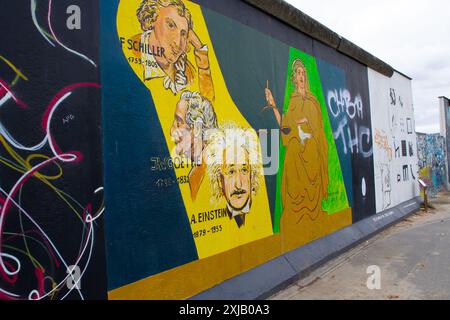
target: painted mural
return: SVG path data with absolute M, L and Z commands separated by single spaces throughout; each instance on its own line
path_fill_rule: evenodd
M 106 283 L 102 213 L 104 209 L 100 129 L 100 82 L 98 70 L 98 53 L 95 44 L 98 40 L 98 2 L 89 0 L 59 1 L 3 1 L 0 6 L 1 14 L 0 29 L 15 32 L 2 32 L 0 47 L 0 300 L 27 300 L 106 299 Z
M 336 121 L 330 119 L 329 92 L 344 89 L 348 81 L 346 71 L 334 65 L 336 72 L 341 75 L 344 87 L 336 87 L 321 78 L 321 71 L 329 66 L 311 54 L 191 1 L 134 0 L 130 1 L 113 1 L 104 5 L 104 29 L 117 28 L 102 40 L 103 67 L 104 105 L 106 201 L 109 205 L 106 227 L 108 259 L 108 279 L 111 298 L 172 296 L 169 278 L 183 277 L 187 269 L 203 270 L 203 276 L 194 287 L 206 289 L 215 281 L 222 281 L 282 254 L 351 224 L 354 200 L 352 162 L 360 161 L 356 155 L 372 160 L 372 142 L 369 103 L 363 105 L 361 95 L 351 101 L 345 96 L 331 106 L 345 113 L 352 131 L 348 137 L 345 125 L 335 126 Z M 359 178 L 358 189 L 369 195 L 373 181 L 369 171 L 367 179 Z M 137 287 L 155 285 L 162 280 L 167 285 L 154 292 L 138 293 Z M 203 268 L 222 261 L 226 265 L 221 276 Z M 346 151 L 337 150 L 339 140 L 347 145 Z M 357 119 L 368 118 L 368 124 L 359 126 Z M 258 48 L 268 54 L 254 54 Z M 341 136 L 335 132 L 340 130 L 346 133 Z M 365 214 L 374 213 L 374 207 Z
M 446 179 L 447 175 L 446 164 L 447 159 L 445 138 L 438 134 L 424 134 L 418 133 L 417 136 L 419 165 L 419 176 L 428 186 L 428 196 L 432 198 L 436 197 L 438 193 L 444 191 L 446 188 Z
M 169 153 L 168 157 L 174 165 L 176 187 L 180 190 L 188 221 L 191 228 L 197 253 L 200 259 L 226 251 L 234 247 L 272 235 L 272 224 L 264 179 L 259 179 L 263 174 L 257 135 L 241 114 L 229 95 L 204 24 L 200 7 L 192 5 L 188 8 L 182 1 L 165 2 L 161 1 L 123 1 L 119 4 L 117 21 L 118 31 L 125 57 L 143 84 L 150 90 L 152 102 L 147 102 L 148 108 L 155 107 Z M 131 39 L 139 39 L 138 43 L 148 43 L 148 52 L 136 51 L 136 46 L 128 47 Z M 124 22 L 135 16 L 135 23 Z M 154 21 L 148 18 L 156 15 L 160 16 Z
M 369 69 L 369 86 L 372 105 L 376 105 L 378 109 L 372 108 L 372 116 L 374 135 L 374 157 L 377 212 L 384 211 L 419 195 L 419 184 L 418 179 L 419 175 L 417 151 L 417 140 L 414 121 L 414 111 L 412 101 L 412 93 L 410 80 L 396 72 L 391 79 Z
M 266 88 L 265 92 L 268 108 L 272 109 L 275 117 L 280 127 L 281 143 L 280 150 L 280 163 L 277 186 L 278 205 L 275 219 L 279 218 L 280 233 L 284 236 L 283 240 L 286 250 L 294 249 L 305 242 L 297 235 L 306 229 L 303 219 L 317 225 L 326 225 L 328 216 L 349 209 L 349 205 L 339 160 L 326 109 L 316 62 L 314 58 L 298 50 L 291 48 L 290 53 L 287 84 L 283 109 L 278 108 L 270 88 Z

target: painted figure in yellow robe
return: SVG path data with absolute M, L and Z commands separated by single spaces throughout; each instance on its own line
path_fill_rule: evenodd
M 266 99 L 268 104 L 273 110 L 281 129 L 282 143 L 286 150 L 281 186 L 282 204 L 283 209 L 280 226 L 282 234 L 286 236 L 287 247 L 295 247 L 296 243 L 295 239 L 299 232 L 303 232 L 301 224 L 304 219 L 315 221 L 326 216 L 322 209 L 322 200 L 328 198 L 328 145 L 325 133 L 320 104 L 315 96 L 311 93 L 306 69 L 301 60 L 297 59 L 293 63 L 292 68 L 291 81 L 295 88 L 291 96 L 286 114 L 282 115 L 276 105 L 270 89 L 266 88 Z

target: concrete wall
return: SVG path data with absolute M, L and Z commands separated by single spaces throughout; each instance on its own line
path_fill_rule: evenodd
M 117 299 L 256 298 L 373 234 L 416 209 L 418 167 L 410 80 L 397 72 L 388 77 L 328 45 L 239 0 L 177 0 L 178 8 L 169 5 L 152 12 L 156 1 L 149 0 L 139 9 L 142 0 L 108 0 L 98 1 L 51 1 L 47 7 L 34 0 L 29 3 L 0 4 L 1 11 L 12 13 L 0 24 L 34 37 L 11 47 L 18 35 L 12 32 L 1 45 L 0 134 L 0 210 L 0 297 L 12 299 L 43 298 L 63 299 L 104 298 Z M 79 289 L 67 275 L 68 267 L 75 265 L 74 277 L 82 284 Z
M 444 138 L 445 136 L 446 144 L 446 153 L 448 154 L 450 151 L 450 101 L 448 98 L 444 97 L 440 97 L 439 99 L 440 115 L 440 128 L 441 134 Z M 448 173 L 449 171 L 450 165 L 450 161 L 448 158 L 447 161 L 447 165 L 446 163 L 447 171 Z M 449 175 L 446 181 L 447 188 L 449 187 L 450 181 L 450 172 Z
M 177 27 L 160 25 L 159 30 L 172 27 L 191 36 L 186 38 L 159 33 L 146 22 L 140 23 L 136 14 L 140 0 L 127 1 L 104 1 L 102 8 L 102 70 L 104 114 L 106 200 L 108 207 L 106 226 L 109 295 L 111 299 L 187 298 L 218 285 L 199 298 L 220 297 L 248 298 L 259 296 L 247 294 L 263 282 L 269 286 L 278 281 L 259 270 L 268 262 L 280 279 L 301 269 L 283 269 L 287 260 L 310 266 L 346 246 L 346 241 L 354 243 L 386 224 L 383 219 L 402 216 L 407 210 L 398 211 L 397 206 L 417 207 L 410 201 L 419 195 L 416 140 L 412 103 L 411 81 L 397 72 L 390 79 L 349 57 L 241 1 L 182 1 L 190 14 L 181 9 L 183 15 L 192 18 L 192 30 L 187 19 L 179 19 Z M 247 163 L 245 154 L 235 167 L 215 165 L 214 161 L 198 167 L 191 164 L 197 155 L 204 160 L 223 153 L 222 145 L 207 135 L 196 135 L 200 130 L 189 123 L 190 105 L 181 98 L 186 91 L 196 92 L 200 97 L 192 105 L 193 110 L 215 110 L 202 119 L 204 125 L 215 128 L 218 136 L 231 127 L 242 136 L 244 130 L 260 142 L 256 148 L 244 148 L 249 155 L 256 152 L 256 159 L 263 160 L 265 154 L 273 156 L 266 161 Z M 202 141 L 198 154 L 185 152 L 192 139 Z M 152 55 L 138 47 L 141 40 L 152 45 Z M 282 259 L 298 248 L 305 248 L 302 254 Z M 247 279 L 240 282 L 229 280 L 239 275 Z M 231 195 L 236 189 L 242 195 L 236 198 Z M 218 124 L 209 123 L 214 114 Z M 160 56 L 163 48 L 168 56 Z M 280 123 L 277 113 L 283 114 Z
M 428 194 L 431 198 L 436 197 L 436 194 L 446 189 L 447 171 L 446 167 L 447 165 L 447 155 L 445 138 L 439 134 L 425 134 L 417 133 L 418 140 L 419 176 L 428 186 Z
M 372 123 L 375 139 L 374 157 L 375 175 L 375 186 L 378 212 L 394 207 L 407 200 L 415 197 L 419 194 L 417 154 L 417 140 L 415 131 L 414 114 L 412 96 L 411 81 L 397 72 L 390 79 L 374 71 L 369 70 L 369 86 L 371 99 Z

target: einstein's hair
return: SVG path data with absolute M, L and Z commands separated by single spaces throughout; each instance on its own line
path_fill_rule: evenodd
M 179 16 L 187 18 L 189 29 L 193 29 L 193 24 L 192 17 L 190 11 L 186 7 L 182 0 L 142 0 L 142 1 L 137 10 L 137 17 L 141 25 L 142 30 L 145 31 L 152 30 L 155 22 L 157 20 L 161 7 L 176 6 Z
M 202 140 L 206 141 L 208 137 L 207 136 L 209 131 L 218 128 L 217 117 L 213 107 L 210 101 L 201 95 L 197 92 L 185 91 L 181 96 L 181 101 L 186 101 L 187 105 L 186 122 L 192 130 L 197 128 L 195 127 L 201 124 L 202 134 Z
M 260 187 L 260 179 L 262 175 L 262 163 L 260 155 L 260 148 L 257 136 L 253 130 L 241 128 L 233 124 L 225 124 L 211 135 L 209 143 L 206 149 L 207 155 L 207 165 L 210 182 L 211 191 L 213 196 L 212 200 L 216 202 L 220 200 L 224 195 L 222 185 L 222 169 L 224 164 L 230 164 L 229 160 L 233 160 L 231 164 L 242 164 L 246 162 L 245 159 L 236 159 L 236 148 L 243 148 L 248 157 L 248 161 L 250 165 L 251 185 L 251 191 L 253 195 L 256 195 Z M 234 150 L 235 159 L 225 159 L 224 153 L 228 150 Z

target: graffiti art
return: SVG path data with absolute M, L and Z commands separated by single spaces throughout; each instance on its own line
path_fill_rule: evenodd
M 5 2 L 1 4 L 1 10 L 5 17 L 0 23 L 1 30 L 15 30 L 15 32 L 2 34 L 0 51 L 0 299 L 16 300 L 69 299 L 106 299 L 106 282 L 103 228 L 104 197 L 102 172 L 100 116 L 101 112 L 97 41 L 98 19 L 98 3 L 86 0 L 74 1 L 31 1 Z M 17 41 L 17 34 L 28 35 L 21 41 Z M 85 13 L 84 19 L 80 21 L 80 11 Z

